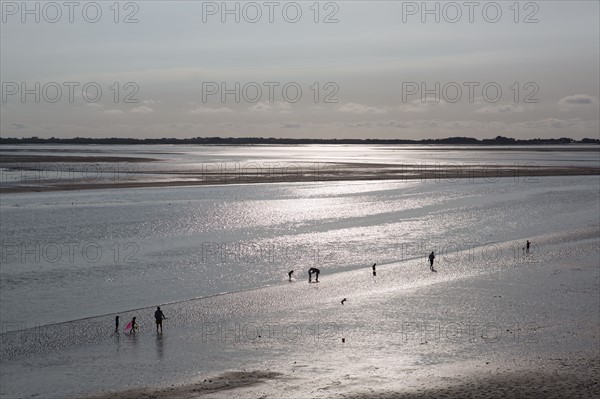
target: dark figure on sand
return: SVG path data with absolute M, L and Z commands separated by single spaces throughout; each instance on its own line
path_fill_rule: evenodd
M 289 281 L 291 282 L 292 280 L 292 276 L 294 272 L 293 270 L 292 270 L 288 272 Z
M 135 333 L 137 326 L 136 317 L 133 317 L 130 323 L 131 327 L 131 329 L 129 331 L 130 335 L 131 334 Z M 127 329 L 127 326 L 126 327 Z
M 344 305 L 344 302 L 348 299 L 344 298 L 343 298 L 341 302 L 342 305 Z
M 312 281 L 312 274 L 315 274 L 316 276 L 315 282 L 319 282 L 318 278 L 319 276 L 320 270 L 316 268 L 310 268 L 308 271 L 309 279 L 309 283 L 313 282 Z
M 526 245 L 526 252 L 529 253 L 530 249 L 530 242 L 531 241 L 527 240 Z
M 119 318 L 118 314 L 115 318 L 115 332 L 118 332 L 119 324 Z
M 429 256 L 430 268 L 431 271 L 434 271 L 433 265 L 434 263 L 435 256 L 433 251 L 432 251 Z
M 375 262 L 372 266 L 372 268 L 373 276 L 376 277 L 376 264 Z
M 158 332 L 160 326 L 160 331 L 162 334 L 162 323 L 163 319 L 167 319 L 166 318 L 159 306 L 157 309 L 154 314 L 156 325 L 156 331 Z

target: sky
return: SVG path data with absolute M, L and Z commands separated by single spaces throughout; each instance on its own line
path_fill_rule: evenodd
M 518 138 L 599 137 L 600 1 L 417 1 L 155 1 L 111 1 L 1 2 L 0 74 L 2 83 L 0 137 L 91 137 L 180 138 L 199 137 L 388 138 L 415 139 L 463 136 L 489 139 L 499 135 Z

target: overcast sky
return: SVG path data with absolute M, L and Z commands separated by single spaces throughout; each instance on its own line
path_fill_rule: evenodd
M 84 2 L 29 2 L 25 11 L 21 2 L 2 1 L 1 50 L 1 137 L 154 137 L 241 136 L 341 138 L 436 138 L 449 136 L 543 138 L 570 136 L 574 138 L 599 137 L 599 1 L 488 2 L 428 2 L 424 11 L 422 2 L 368 1 L 227 2 L 228 14 L 220 2 L 137 1 L 116 3 L 112 1 Z

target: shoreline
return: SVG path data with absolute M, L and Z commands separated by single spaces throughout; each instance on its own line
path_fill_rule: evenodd
M 599 145 L 598 138 L 582 138 L 578 140 L 571 138 L 524 139 L 499 136 L 493 139 L 481 139 L 470 137 L 455 137 L 419 139 L 405 139 L 381 138 L 367 139 L 345 138 L 301 138 L 229 137 L 164 138 L 77 138 L 39 138 L 35 137 L 25 138 L 0 138 L 0 144 L 22 146 L 33 145 L 104 145 L 108 146 L 125 145 L 187 145 L 210 146 L 244 146 L 277 145 L 281 146 L 316 145 L 407 145 L 436 146 L 440 147 L 457 145 L 464 146 L 499 147 L 522 146 L 562 146 L 585 145 Z

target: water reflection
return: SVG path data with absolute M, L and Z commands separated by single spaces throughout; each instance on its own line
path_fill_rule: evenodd
M 157 332 L 156 335 L 156 348 L 157 356 L 161 361 L 164 357 L 164 346 L 163 333 L 161 332 Z
M 125 334 L 127 338 L 127 343 L 129 347 L 133 349 L 133 353 L 137 354 L 138 348 L 138 338 L 137 333 L 132 331 L 133 332 L 127 333 Z

